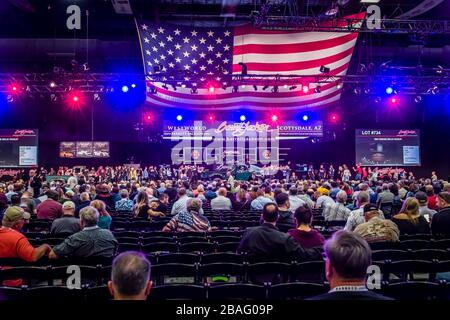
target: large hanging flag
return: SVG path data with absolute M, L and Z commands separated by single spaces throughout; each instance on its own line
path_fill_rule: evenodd
M 298 85 L 293 85 L 291 78 L 289 86 L 281 85 L 274 90 L 273 85 L 269 86 L 262 83 L 236 87 L 230 80 L 232 75 L 239 75 L 244 72 L 250 75 L 324 75 L 321 66 L 325 67 L 327 76 L 342 75 L 346 74 L 358 36 L 357 32 L 320 32 L 274 31 L 259 29 L 249 25 L 226 28 L 205 28 L 164 24 L 155 24 L 136 20 L 142 51 L 146 75 L 157 74 L 166 76 L 147 82 L 147 101 L 154 105 L 172 108 L 230 110 L 244 108 L 256 110 L 281 109 L 301 109 L 307 107 L 322 107 L 340 100 L 341 89 L 337 82 L 322 84 L 319 89 L 314 81 L 315 77 L 309 79 L 299 78 Z M 183 82 L 171 87 L 169 79 L 181 79 Z M 346 18 L 364 19 L 364 12 Z

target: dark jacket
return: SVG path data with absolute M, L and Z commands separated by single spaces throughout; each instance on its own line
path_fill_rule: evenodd
M 321 259 L 321 248 L 305 249 L 297 243 L 295 241 L 290 235 L 279 231 L 276 227 L 269 223 L 265 223 L 260 226 L 248 228 L 245 232 L 238 247 L 238 251 L 260 256 L 267 256 L 271 258 L 277 257 L 284 258 L 289 258 L 300 261 L 305 260 L 310 260 Z
M 419 217 L 417 222 L 416 224 L 412 223 L 409 219 L 405 219 L 403 216 L 405 215 L 395 215 L 391 220 L 395 223 L 396 223 L 399 229 L 400 233 L 400 235 L 409 234 L 407 235 L 414 234 L 428 234 L 430 233 L 430 229 L 428 221 L 422 216 Z
M 307 299 L 308 300 L 321 300 L 319 301 L 326 300 L 393 300 L 393 299 L 376 293 L 371 291 L 341 291 L 337 292 L 330 292 L 317 296 Z
M 433 236 L 434 235 L 450 235 L 450 207 L 445 207 L 447 208 L 442 209 L 437 213 L 433 215 L 431 226 Z
M 277 221 L 276 226 L 281 232 L 286 232 L 290 229 L 295 228 L 296 226 L 293 213 L 290 211 L 283 211 L 279 210 L 279 217 Z

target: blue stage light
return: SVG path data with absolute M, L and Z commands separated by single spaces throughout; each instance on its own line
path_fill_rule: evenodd
M 394 90 L 393 89 L 392 87 L 387 87 L 386 90 L 386 94 L 392 94 Z
M 246 116 L 245 115 L 241 115 L 240 117 L 240 121 L 242 121 L 242 122 L 246 120 Z
M 123 86 L 122 87 L 122 91 L 123 93 L 127 93 L 129 91 L 129 87 L 125 85 Z
M 135 88 L 136 86 L 135 82 L 134 84 L 133 82 L 131 85 L 132 88 Z
M 182 121 L 183 118 L 182 115 L 177 115 L 176 119 L 179 121 Z
M 302 121 L 308 121 L 309 118 L 308 115 L 303 115 L 302 119 L 304 120 Z

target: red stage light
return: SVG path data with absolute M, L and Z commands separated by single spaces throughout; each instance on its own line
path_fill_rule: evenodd
M 145 113 L 143 117 L 144 121 L 145 122 L 149 123 L 150 122 L 153 120 L 153 117 L 151 113 Z
M 10 87 L 11 92 L 14 93 L 18 93 L 20 90 L 20 86 L 17 84 L 12 84 Z
M 309 85 L 304 85 L 302 88 L 303 93 L 306 94 L 309 92 Z
M 210 93 L 214 93 L 215 89 L 215 87 L 214 86 L 210 86 L 208 90 L 209 90 Z
M 213 115 L 209 115 L 208 118 L 209 121 L 213 121 L 214 120 L 214 116 Z
M 278 116 L 276 115 L 272 115 L 271 118 L 272 121 L 274 122 L 278 121 Z
M 339 118 L 337 114 L 333 114 L 330 116 L 330 120 L 334 122 L 338 121 L 339 119 Z
M 398 101 L 398 99 L 394 97 L 390 99 L 390 101 L 392 104 L 396 104 Z
M 73 102 L 78 102 L 79 101 L 79 97 L 76 95 L 72 97 Z

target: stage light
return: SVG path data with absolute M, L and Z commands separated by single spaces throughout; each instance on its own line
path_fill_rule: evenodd
M 127 93 L 129 91 L 129 87 L 125 85 L 123 86 L 122 87 L 122 91 L 123 93 Z
M 211 93 L 214 93 L 215 89 L 214 86 L 210 86 L 208 90 L 210 94 Z
M 147 112 L 145 114 L 144 112 L 143 119 L 145 123 L 147 123 L 151 122 L 153 119 L 153 115 L 151 113 Z
M 19 92 L 21 88 L 22 87 L 18 86 L 20 85 L 15 83 L 10 86 L 10 91 L 15 94 Z
M 309 86 L 307 85 L 303 85 L 302 88 L 303 93 L 306 94 L 309 92 Z
M 213 115 L 209 115 L 208 118 L 209 121 L 214 121 L 214 116 Z
M 278 116 L 274 114 L 274 115 L 271 116 L 272 123 L 273 122 L 279 121 L 278 120 Z
M 390 94 L 389 95 L 393 93 L 394 92 L 393 88 L 389 86 L 390 87 L 387 87 L 385 91 L 386 91 L 386 94 Z
M 246 122 L 246 116 L 245 115 L 241 115 L 240 117 L 240 121 L 244 122 L 245 120 Z
M 79 101 L 79 97 L 76 95 L 75 94 L 72 98 L 73 103 L 74 102 L 78 102 Z
M 132 83 L 131 86 L 131 88 L 136 88 L 136 84 L 134 83 Z
M 390 99 L 390 102 L 393 104 L 397 104 L 398 102 L 398 98 L 394 97 Z
M 55 88 L 56 87 L 56 83 L 53 81 L 51 81 L 49 85 L 51 88 Z
M 308 121 L 309 119 L 308 115 L 303 115 L 302 117 L 303 121 Z
M 182 115 L 177 115 L 176 119 L 179 121 L 182 121 L 183 118 Z
M 333 122 L 337 122 L 339 119 L 338 115 L 333 113 L 332 115 L 331 113 L 330 120 Z

